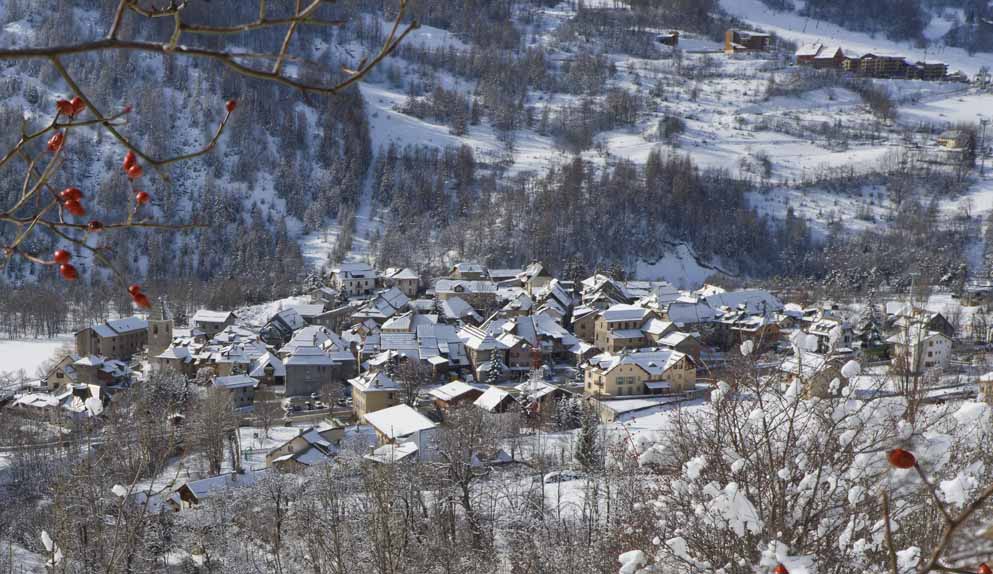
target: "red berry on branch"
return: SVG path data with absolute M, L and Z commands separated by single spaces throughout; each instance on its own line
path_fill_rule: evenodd
M 128 287 L 128 292 L 133 296 L 141 292 L 141 288 L 139 284 L 133 284 Z
M 63 115 L 69 116 L 73 116 L 73 107 L 72 103 L 68 100 L 63 99 L 59 99 L 56 103 L 56 107 L 58 112 Z
M 133 166 L 136 164 L 137 159 L 136 155 L 133 151 L 129 150 L 126 154 L 123 161 L 122 166 L 122 170 L 126 172 Z
M 914 454 L 904 449 L 897 448 L 890 451 L 887 456 L 889 464 L 897 468 L 904 469 L 908 469 L 913 468 L 916 464 L 916 458 Z
M 133 109 L 131 105 L 126 105 L 123 109 L 123 113 L 127 114 L 132 112 Z
M 783 564 L 779 563 L 780 564 L 777 564 L 773 571 L 773 574 L 789 574 L 788 570 Z
M 50 152 L 56 152 L 62 149 L 64 142 L 65 137 L 63 132 L 57 132 L 47 141 L 47 147 Z
M 78 279 L 78 273 L 76 269 L 73 265 L 66 263 L 68 264 L 61 264 L 59 270 L 62 278 L 68 281 L 72 281 Z
M 993 574 L 993 569 L 988 564 L 984 562 L 979 566 L 977 570 L 977 574 Z
M 63 203 L 63 207 L 71 214 L 77 216 L 82 216 L 86 214 L 86 210 L 85 209 L 78 200 L 68 200 Z
M 71 255 L 68 251 L 60 249 L 55 251 L 53 255 L 53 259 L 56 263 L 61 264 L 67 264 L 71 259 Z
M 78 96 L 71 98 L 70 102 L 72 109 L 72 115 L 77 115 L 84 110 L 85 110 L 86 106 L 85 102 Z
M 150 195 L 144 191 L 140 191 L 135 194 L 135 200 L 138 205 L 142 205 L 148 203 L 150 200 Z
M 143 174 L 143 169 L 139 164 L 135 163 L 127 169 L 127 175 L 129 179 L 134 180 L 140 178 Z
M 151 308 L 151 304 L 149 298 L 143 293 L 139 292 L 131 295 L 134 302 L 138 307 L 146 309 Z
M 87 227 L 89 231 L 94 232 L 102 231 L 104 229 L 104 225 L 99 220 L 90 221 Z
M 225 107 L 227 112 L 230 113 L 232 112 L 236 109 L 237 105 L 237 100 L 233 99 L 226 101 Z
M 73 187 L 69 187 L 64 190 L 59 194 L 60 198 L 67 201 L 72 200 L 78 201 L 82 199 L 83 196 L 80 189 Z

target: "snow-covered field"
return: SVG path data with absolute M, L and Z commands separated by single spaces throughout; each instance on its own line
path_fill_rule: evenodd
M 23 372 L 25 377 L 30 378 L 35 376 L 39 367 L 46 361 L 54 356 L 56 352 L 65 345 L 71 343 L 73 339 L 69 334 L 52 339 L 18 339 L 14 340 L 0 339 L 0 373 L 4 372 L 17 374 Z

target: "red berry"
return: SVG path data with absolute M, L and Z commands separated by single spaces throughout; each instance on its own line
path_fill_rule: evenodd
M 141 288 L 139 284 L 133 284 L 128 287 L 128 292 L 133 296 L 141 292 Z
M 73 215 L 78 216 L 82 216 L 86 214 L 86 210 L 85 209 L 78 200 L 68 200 L 63 203 L 63 207 Z
M 151 307 L 150 301 L 146 295 L 140 292 L 135 294 L 132 294 L 132 298 L 134 302 L 138 307 L 147 309 Z
M 898 448 L 888 452 L 888 460 L 889 464 L 897 468 L 904 469 L 908 469 L 913 468 L 916 464 L 916 458 L 913 453 L 903 449 Z
M 65 135 L 61 132 L 57 132 L 48 140 L 47 145 L 49 152 L 56 152 L 62 149 L 64 143 Z
M 993 570 L 988 564 L 984 562 L 979 566 L 977 570 L 977 574 L 993 574 Z
M 135 194 L 135 200 L 138 205 L 142 205 L 148 203 L 150 200 L 150 195 L 144 191 L 140 191 Z
M 64 280 L 71 281 L 78 279 L 78 273 L 76 269 L 73 265 L 67 263 L 60 265 L 59 271 Z
M 77 96 L 72 98 L 70 102 L 72 109 L 72 115 L 77 115 L 85 109 L 86 105 L 80 97 Z
M 788 569 L 782 564 L 780 563 L 774 568 L 773 573 L 776 574 L 789 574 L 789 573 Z
M 229 113 L 233 112 L 236 108 L 237 106 L 237 102 L 235 99 L 231 99 L 226 102 L 225 107 L 227 112 Z
M 127 175 L 129 179 L 134 180 L 140 178 L 143 174 L 143 170 L 141 166 L 136 163 L 127 168 Z
M 63 99 L 59 99 L 56 103 L 56 107 L 58 112 L 63 115 L 69 116 L 73 116 L 73 107 L 72 103 L 68 100 Z
M 94 220 L 89 222 L 88 226 L 88 230 L 92 232 L 96 232 L 104 230 L 104 225 L 99 220 Z
M 136 154 L 130 150 L 126 153 L 122 166 L 123 171 L 127 172 L 130 168 L 136 164 L 137 159 Z
M 56 263 L 61 264 L 68 264 L 71 258 L 71 255 L 68 251 L 60 249 L 55 251 L 53 255 L 53 259 Z
M 83 196 L 81 192 L 78 188 L 73 187 L 69 187 L 64 190 L 59 194 L 61 199 L 66 200 L 73 200 L 77 201 L 81 200 Z

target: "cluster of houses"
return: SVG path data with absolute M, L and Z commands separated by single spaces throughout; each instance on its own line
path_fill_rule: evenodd
M 915 61 L 898 54 L 888 54 L 877 52 L 858 55 L 846 53 L 843 47 L 838 45 L 829 45 L 816 42 L 800 46 L 795 53 L 795 60 L 798 65 L 811 67 L 815 69 L 832 69 L 847 72 L 859 76 L 876 78 L 914 79 L 931 81 L 967 79 L 960 72 L 949 75 L 947 64 L 939 61 Z
M 99 417 L 116 393 L 146 378 L 149 371 L 170 370 L 230 394 L 232 406 L 248 424 L 261 403 L 278 404 L 286 422 L 311 424 L 266 456 L 267 468 L 292 471 L 333 460 L 347 422 L 373 429 L 377 445 L 365 458 L 377 463 L 432 457 L 432 437 L 454 407 L 476 408 L 497 415 L 510 411 L 522 413 L 535 425 L 547 424 L 567 397 L 587 404 L 605 423 L 647 409 L 702 399 L 745 347 L 762 358 L 764 373 L 777 373 L 786 384 L 798 383 L 805 396 L 836 397 L 849 382 L 842 367 L 852 358 L 889 363 L 896 372 L 918 374 L 945 369 L 951 356 L 954 328 L 942 315 L 894 303 L 851 318 L 832 306 L 807 308 L 784 303 L 764 289 L 726 290 L 709 284 L 695 291 L 681 290 L 664 281 L 621 281 L 599 273 L 578 282 L 560 280 L 538 262 L 521 269 L 492 269 L 463 262 L 429 282 L 410 269 L 377 270 L 366 264 L 350 263 L 331 270 L 321 284 L 277 311 L 261 325 L 240 318 L 232 311 L 199 310 L 182 326 L 176 325 L 167 305 L 158 302 L 146 317 L 131 317 L 89 327 L 76 333 L 76 352 L 61 359 L 36 390 L 18 395 L 8 406 L 28 413 Z M 214 488 L 226 488 L 239 479 L 214 477 L 174 493 L 171 504 L 181 509 Z M 498 450 L 478 455 L 491 463 L 508 458 Z

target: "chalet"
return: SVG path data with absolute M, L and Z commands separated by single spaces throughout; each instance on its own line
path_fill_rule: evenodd
M 659 347 L 665 349 L 669 349 L 680 352 L 692 358 L 695 362 L 699 363 L 702 351 L 702 347 L 698 339 L 689 333 L 676 331 L 672 331 L 661 337 L 657 342 Z
M 769 51 L 771 44 L 771 35 L 758 32 L 730 29 L 725 32 L 724 52 L 729 55 L 741 52 L 762 52 Z
M 125 384 L 130 381 L 131 371 L 128 364 L 122 361 L 94 355 L 88 355 L 75 360 L 71 365 L 72 371 L 71 375 L 72 383 L 98 387 L 118 386 Z
M 307 322 L 297 309 L 292 307 L 278 311 L 260 330 L 260 337 L 265 343 L 279 348 L 292 338 L 294 332 L 305 327 Z
M 693 388 L 696 380 L 696 362 L 688 355 L 670 349 L 660 350 L 656 349 L 628 352 L 619 354 L 603 353 L 592 358 L 585 366 L 585 392 L 589 395 L 603 395 L 614 396 L 656 394 L 665 394 L 688 391 Z
M 321 428 L 312 427 L 301 430 L 300 434 L 272 450 L 266 456 L 266 464 L 276 470 L 283 472 L 299 472 L 307 468 L 331 462 L 337 453 L 337 447 L 344 435 L 344 427 L 340 425 L 334 425 Z
M 208 338 L 212 337 L 234 323 L 237 317 L 234 313 L 222 311 L 213 311 L 202 309 L 196 312 L 192 318 L 192 324 L 205 333 Z
M 368 371 L 358 376 L 348 380 L 351 390 L 352 404 L 355 417 L 361 422 L 365 421 L 367 414 L 388 408 L 399 404 L 402 400 L 401 394 L 402 388 L 389 375 L 382 371 Z
M 212 386 L 222 389 L 228 392 L 231 398 L 234 408 L 237 410 L 253 406 L 255 398 L 255 391 L 258 384 L 257 380 L 247 375 L 230 375 L 232 376 L 215 377 L 212 382 Z
M 380 277 L 381 285 L 388 288 L 393 287 L 397 288 L 409 298 L 416 298 L 419 288 L 420 278 L 416 272 L 408 268 L 387 268 Z
M 148 322 L 144 319 L 137 317 L 124 318 L 89 327 L 75 333 L 75 340 L 76 354 L 83 357 L 93 355 L 122 360 L 128 360 L 135 354 L 142 351 L 148 343 Z
M 330 270 L 329 280 L 330 286 L 347 297 L 351 297 L 371 294 L 376 290 L 378 274 L 370 265 L 363 263 L 343 263 Z
M 797 51 L 795 55 L 797 65 L 803 65 L 810 66 L 816 69 L 841 69 L 845 60 L 844 50 L 839 46 L 828 46 L 818 43 L 802 45 Z
M 427 451 L 434 436 L 438 425 L 416 410 L 404 404 L 400 404 L 392 407 L 367 414 L 364 420 L 374 429 L 380 445 L 413 442 L 417 445 L 421 457 Z
M 432 390 L 428 394 L 432 397 L 434 406 L 442 411 L 447 411 L 455 407 L 473 402 L 483 394 L 483 390 L 461 381 L 454 381 Z
M 276 355 L 270 352 L 267 352 L 256 360 L 248 374 L 265 386 L 281 386 L 285 385 L 286 377 L 286 369 L 281 359 Z
M 516 400 L 513 394 L 504 389 L 495 386 L 491 386 L 475 400 L 473 404 L 477 407 L 491 413 L 503 413 L 516 404 Z

